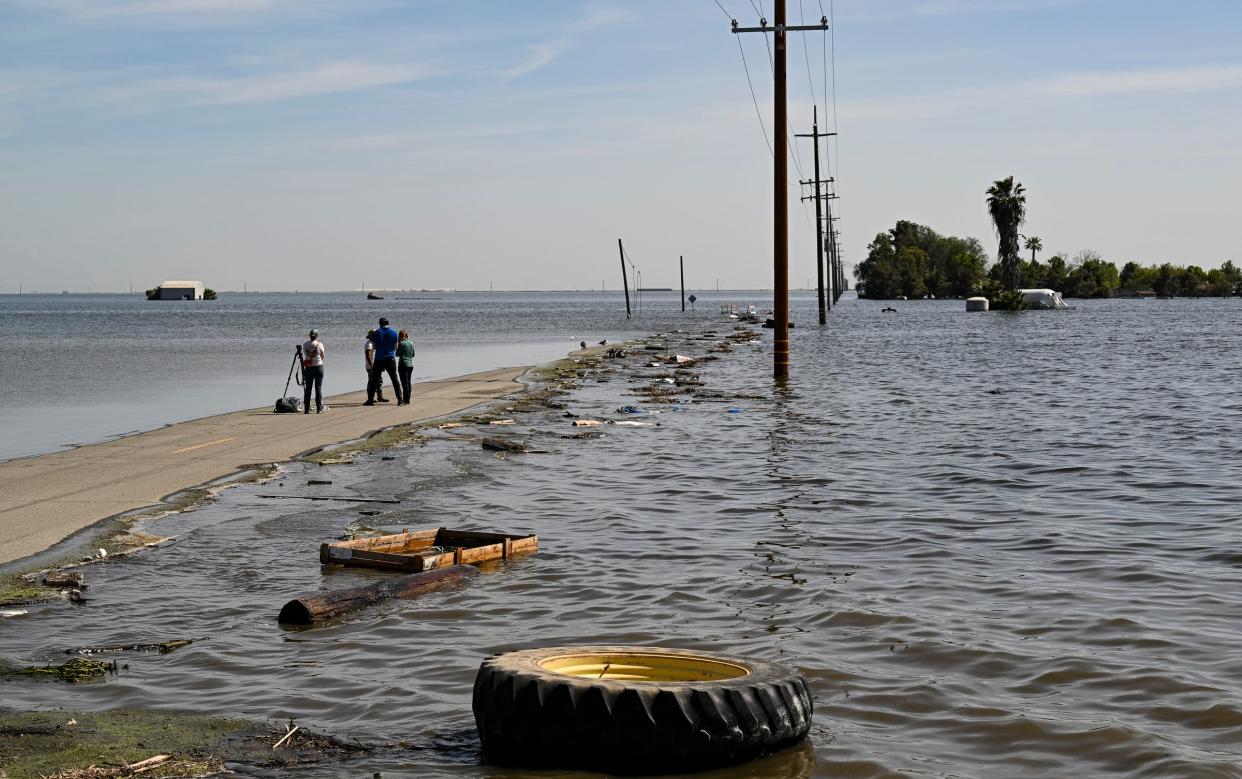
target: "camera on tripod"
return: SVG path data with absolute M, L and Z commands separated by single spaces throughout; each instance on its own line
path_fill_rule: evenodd
M 297 372 L 297 385 L 302 385 L 301 374 L 298 370 L 303 362 L 303 352 L 302 345 L 298 343 L 295 347 L 295 355 L 290 369 L 285 388 L 285 393 L 288 392 L 289 385 Z M 287 395 L 277 399 L 274 409 L 275 413 L 292 413 L 300 410 L 300 400 L 296 397 Z

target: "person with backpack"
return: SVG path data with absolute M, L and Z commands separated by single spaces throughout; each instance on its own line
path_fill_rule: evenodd
M 364 372 L 367 378 L 368 392 L 371 384 L 371 375 L 375 360 L 375 346 L 372 340 L 375 330 L 368 330 L 364 344 Z M 377 400 L 382 403 L 387 403 L 388 399 L 384 397 L 382 390 L 382 373 L 379 378 L 379 382 L 376 386 Z
M 375 397 L 382 379 L 383 372 L 387 374 L 401 405 L 404 395 L 402 386 L 396 372 L 396 349 L 400 339 L 397 331 L 390 327 L 387 318 L 381 317 L 379 321 L 379 328 L 371 332 L 370 341 L 374 347 L 374 356 L 370 372 L 370 380 L 368 386 L 368 398 L 364 405 L 375 406 Z

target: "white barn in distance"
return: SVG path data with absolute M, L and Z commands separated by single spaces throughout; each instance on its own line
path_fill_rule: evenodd
M 204 296 L 204 286 L 201 281 L 193 280 L 167 280 L 157 287 L 156 300 L 202 300 Z

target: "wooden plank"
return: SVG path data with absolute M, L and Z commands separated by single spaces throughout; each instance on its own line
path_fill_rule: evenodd
M 345 541 L 332 542 L 333 545 L 357 549 L 406 544 L 413 540 L 424 541 L 426 546 L 431 545 L 441 528 L 427 530 L 415 531 L 376 537 L 362 538 Z
M 504 553 L 504 543 L 498 544 L 490 544 L 485 546 L 461 548 L 458 562 L 462 564 L 472 564 L 488 560 L 501 559 Z
M 453 565 L 476 563 L 491 560 L 507 559 L 515 555 L 534 553 L 538 546 L 538 536 L 476 531 L 456 530 L 444 527 L 378 537 L 321 544 L 320 557 L 322 563 L 414 572 L 428 571 Z M 438 554 L 423 551 L 432 546 L 444 547 L 446 551 Z

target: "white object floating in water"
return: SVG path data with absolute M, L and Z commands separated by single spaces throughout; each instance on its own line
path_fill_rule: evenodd
M 1037 289 L 1018 289 L 1028 307 L 1035 309 L 1046 309 L 1063 310 L 1070 308 L 1063 300 L 1060 293 L 1048 288 L 1041 288 Z
M 514 419 L 499 419 L 497 420 L 492 420 L 488 423 L 491 425 L 511 425 L 515 424 Z
M 989 300 L 985 297 L 978 296 L 966 298 L 966 312 L 985 312 L 989 311 Z
M 5 610 L 0 610 L 0 618 L 9 618 L 28 614 L 29 612 L 23 609 L 7 609 Z
M 641 427 L 639 426 L 653 426 L 656 424 L 649 422 L 631 421 L 628 420 L 624 421 L 614 421 L 610 423 L 617 426 Z
M 103 548 L 99 548 L 97 551 L 97 557 L 101 559 L 107 557 L 107 551 Z
M 598 420 L 590 419 L 578 419 L 572 423 L 574 427 L 599 426 L 605 423 Z

